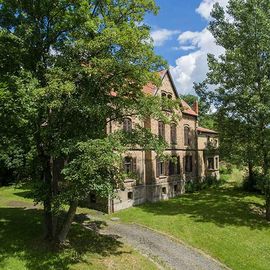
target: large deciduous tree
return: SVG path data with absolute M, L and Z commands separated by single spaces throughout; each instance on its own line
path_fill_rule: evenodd
M 209 71 L 207 78 L 204 82 L 196 86 L 198 94 L 211 99 L 216 107 L 220 132 L 227 157 L 243 162 L 248 165 L 250 185 L 251 187 L 254 174 L 254 167 L 257 166 L 261 167 L 263 174 L 267 176 L 269 169 L 269 160 L 270 142 L 269 138 L 270 110 L 270 47 L 269 43 L 270 37 L 270 2 L 267 0 L 229 0 L 226 12 L 218 3 L 214 7 L 212 13 L 213 20 L 210 23 L 209 29 L 215 38 L 218 45 L 222 46 L 225 51 L 221 56 L 217 58 L 212 55 L 208 56 Z M 269 196 L 266 196 L 267 202 L 266 204 L 269 208 Z M 267 208 L 267 218 L 270 219 L 270 212 Z
M 102 195 L 110 193 L 121 176 L 113 173 L 117 172 L 116 157 L 124 148 L 119 146 L 134 142 L 138 136 L 144 145 L 148 144 L 151 137 L 148 131 L 140 128 L 127 138 L 119 135 L 110 140 L 106 137 L 105 127 L 109 120 L 120 121 L 124 116 L 135 114 L 143 118 L 147 116 L 163 117 L 159 111 L 160 103 L 152 97 L 145 96 L 140 89 L 149 82 L 159 85 L 159 78 L 155 72 L 166 64 L 154 54 L 149 29 L 143 22 L 145 14 L 149 12 L 158 12 L 154 0 L 34 0 L 30 1 L 16 0 L 0 0 L 0 48 L 4 49 L 0 54 L 0 91 L 1 113 L 6 131 L 2 132 L 13 134 L 12 138 L 25 135 L 26 146 L 23 153 L 32 153 L 36 160 L 36 169 L 41 177 L 37 185 L 36 200 L 43 201 L 45 217 L 46 238 L 64 241 L 76 210 L 78 201 L 85 198 L 87 191 L 93 190 Z M 67 218 L 62 227 L 57 220 L 57 213 L 64 202 L 70 205 Z M 59 185 L 59 173 L 55 173 L 59 159 L 68 163 L 65 173 L 66 180 Z M 14 125 L 14 130 L 9 129 L 10 123 Z M 162 143 L 157 142 L 155 147 L 159 148 Z M 12 100 L 9 105 L 5 100 Z

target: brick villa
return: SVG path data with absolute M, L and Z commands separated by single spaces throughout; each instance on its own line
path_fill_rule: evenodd
M 113 212 L 149 201 L 153 202 L 174 197 L 185 192 L 185 183 L 188 181 L 203 181 L 206 176 L 213 176 L 219 179 L 218 135 L 215 131 L 200 127 L 198 121 L 199 108 L 196 101 L 192 108 L 183 100 L 181 100 L 182 110 L 179 109 L 180 117 L 178 121 L 170 124 L 166 124 L 160 121 L 153 119 L 148 119 L 143 122 L 135 117 L 129 118 L 125 118 L 122 124 L 116 123 L 110 123 L 107 128 L 107 133 L 113 132 L 118 129 L 131 130 L 133 125 L 138 124 L 150 129 L 153 133 L 163 137 L 170 146 L 164 153 L 174 157 L 177 162 L 159 160 L 156 155 L 155 151 L 147 151 L 140 149 L 130 149 L 123 158 L 123 166 L 125 171 L 130 174 L 134 173 L 137 179 L 126 179 L 124 183 L 124 188 L 117 190 L 117 197 L 107 201 L 102 203 L 103 209 L 108 212 Z M 166 70 L 159 73 L 162 79 L 162 83 L 161 87 L 157 88 L 150 85 L 144 87 L 143 90 L 146 94 L 172 99 L 180 99 L 169 71 Z M 90 197 L 90 206 L 94 208 L 101 204 L 96 197 Z M 213 150 L 208 151 L 209 147 Z

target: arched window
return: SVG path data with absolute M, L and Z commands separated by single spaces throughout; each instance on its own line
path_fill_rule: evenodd
M 177 127 L 175 123 L 172 123 L 171 126 L 171 142 L 172 144 L 176 144 L 177 142 Z
M 189 146 L 190 144 L 190 128 L 187 126 L 185 126 L 184 129 L 184 142 L 185 146 Z
M 123 122 L 123 130 L 126 132 L 131 132 L 132 130 L 132 120 L 129 118 L 125 118 Z
M 163 138 L 165 139 L 165 126 L 164 122 L 160 121 L 158 123 L 158 135 Z
M 161 94 L 162 98 L 166 98 L 167 97 L 166 93 L 162 92 L 164 93 Z

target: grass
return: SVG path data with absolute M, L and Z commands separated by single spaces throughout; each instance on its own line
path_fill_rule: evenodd
M 135 222 L 165 233 L 185 242 L 192 246 L 200 249 L 235 270 L 269 270 L 270 254 L 270 223 L 266 222 L 263 215 L 263 199 L 260 195 L 245 193 L 231 184 L 239 184 L 239 180 L 242 176 L 241 172 L 234 170 L 228 182 L 219 188 L 206 190 L 196 193 L 183 195 L 179 197 L 166 201 L 155 203 L 150 203 L 116 213 L 115 216 L 119 216 L 123 222 Z
M 144 269 L 153 270 L 158 268 L 145 257 L 141 255 L 128 246 L 121 243 L 117 238 L 98 234 L 90 230 L 84 228 L 78 224 L 73 224 L 69 237 L 69 246 L 63 250 L 59 251 L 52 250 L 50 246 L 46 245 L 42 239 L 42 210 L 33 206 L 32 200 L 29 197 L 29 191 L 12 187 L 2 187 L 0 190 L 0 270 L 23 270 L 25 269 L 36 270 L 40 269 L 45 270 L 65 270 L 69 269 L 76 270 L 96 270 L 115 269 L 119 270 Z M 83 209 L 78 209 L 81 214 Z

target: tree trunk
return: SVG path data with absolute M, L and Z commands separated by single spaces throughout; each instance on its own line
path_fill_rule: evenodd
M 267 196 L 266 199 L 266 218 L 269 222 L 270 220 L 270 196 Z
M 46 190 L 46 192 L 44 202 L 44 214 L 45 234 L 45 239 L 50 240 L 54 239 L 53 238 L 53 222 L 52 203 L 52 184 L 51 165 L 50 158 L 44 156 L 43 159 L 43 177 Z
M 62 175 L 61 172 L 64 166 L 64 159 L 62 158 L 56 158 L 52 160 L 52 196 L 54 197 L 58 195 L 59 193 L 59 182 L 64 179 Z M 58 221 L 58 217 L 57 215 L 53 215 L 52 223 L 53 229 L 53 236 L 54 240 L 57 234 Z M 59 208 L 59 205 L 55 205 L 55 207 Z
M 76 200 L 75 200 L 71 202 L 67 215 L 61 230 L 57 238 L 58 238 L 59 243 L 61 244 L 65 242 L 67 235 L 69 231 L 74 217 L 76 213 L 76 210 L 78 205 L 78 201 Z
M 255 184 L 254 175 L 253 166 L 252 162 L 249 162 L 248 165 L 248 186 L 247 184 L 248 191 L 253 191 L 254 189 Z

